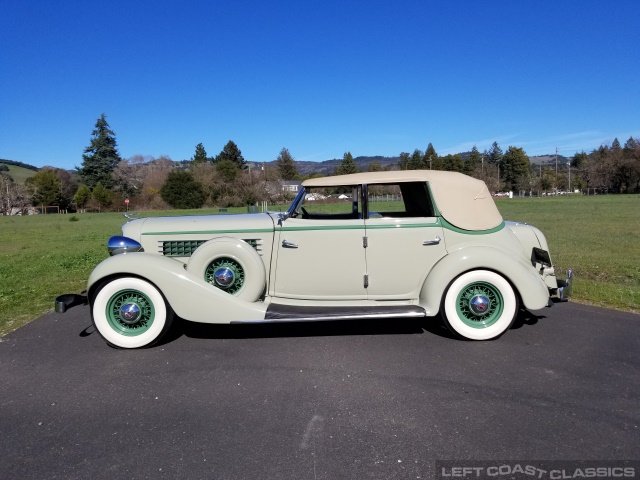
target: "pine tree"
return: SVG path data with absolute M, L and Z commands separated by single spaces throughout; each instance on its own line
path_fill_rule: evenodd
M 503 156 L 503 168 L 502 168 L 504 180 L 507 190 L 513 191 L 517 189 L 524 189 L 530 174 L 530 162 L 528 157 L 522 148 L 510 146 L 507 151 Z
M 218 161 L 215 165 L 216 171 L 219 176 L 228 184 L 234 183 L 239 174 L 240 170 L 236 163 L 231 160 L 225 159 Z
M 588 160 L 588 155 L 583 151 L 581 152 L 576 152 L 576 153 L 571 160 L 571 166 L 577 169 L 581 169 L 582 168 L 587 164 Z
M 626 153 L 634 152 L 634 151 L 640 147 L 640 142 L 631 136 L 626 142 L 624 146 L 624 149 Z
M 423 156 L 425 168 L 427 168 L 432 169 L 433 165 L 433 162 L 437 160 L 438 159 L 438 155 L 433 146 L 431 142 L 430 142 Z
M 408 169 L 412 170 L 423 169 L 425 165 L 424 166 L 423 160 L 423 156 L 421 151 L 417 149 L 415 149 L 409 160 L 408 165 Z
M 287 148 L 283 148 L 280 153 L 276 160 L 276 165 L 278 169 L 280 176 L 283 180 L 294 180 L 299 178 L 299 174 L 296 167 L 294 158 L 291 155 Z
M 195 148 L 195 153 L 191 160 L 195 164 L 199 163 L 203 163 L 207 161 L 207 154 L 205 149 L 202 143 L 199 143 Z
M 611 146 L 611 150 L 614 152 L 619 152 L 622 148 L 618 138 L 614 138 L 614 139 Z
M 468 174 L 472 174 L 482 162 L 481 156 L 476 146 L 474 145 L 464 165 L 464 172 Z
M 334 175 L 342 175 L 355 173 L 359 172 L 356 163 L 354 162 L 352 154 L 350 152 L 346 152 L 343 157 L 343 161 L 335 170 Z
M 90 187 L 95 187 L 99 182 L 106 188 L 111 188 L 113 185 L 111 174 L 121 160 L 117 149 L 115 134 L 109 127 L 104 112 L 96 123 L 89 146 L 84 149 L 82 167 L 78 168 L 78 172 L 84 184 Z
M 407 170 L 409 165 L 410 155 L 409 153 L 405 152 L 401 152 L 399 156 L 398 166 L 399 170 Z
M 439 157 L 439 159 L 442 163 L 441 170 L 460 172 L 463 170 L 463 160 L 460 154 L 451 155 L 453 154 L 449 154 L 443 157 Z
M 234 162 L 238 168 L 243 169 L 247 168 L 246 162 L 239 148 L 234 142 L 230 140 L 224 147 L 222 151 L 215 158 L 214 163 L 223 162 L 221 161 L 228 160 Z
M 503 154 L 503 152 L 496 141 L 494 141 L 489 151 L 489 162 L 493 164 L 500 164 L 502 160 Z

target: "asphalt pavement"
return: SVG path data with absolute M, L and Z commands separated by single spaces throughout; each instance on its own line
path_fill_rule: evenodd
M 118 350 L 108 347 L 92 328 L 87 306 L 75 307 L 62 316 L 52 312 L 0 340 L 0 479 L 142 479 L 173 478 L 196 479 L 433 479 L 436 460 L 623 460 L 640 458 L 640 316 L 570 303 L 539 311 L 521 313 L 512 329 L 499 339 L 485 343 L 452 339 L 438 320 L 396 320 L 257 325 L 207 326 L 186 323 L 163 344 L 144 350 Z

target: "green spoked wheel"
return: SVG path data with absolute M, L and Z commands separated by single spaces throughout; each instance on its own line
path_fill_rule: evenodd
M 151 300 L 142 292 L 135 290 L 124 290 L 117 293 L 111 297 L 108 303 L 106 313 L 109 324 L 114 330 L 119 331 L 124 335 L 133 336 L 141 334 L 148 330 L 153 324 L 155 312 Z
M 485 270 L 474 270 L 461 275 L 452 282 L 445 295 L 443 302 L 443 316 L 446 324 L 452 332 L 464 338 L 474 340 L 489 340 L 500 336 L 510 327 L 517 314 L 518 306 L 517 297 L 510 283 L 503 277 L 497 273 Z
M 240 263 L 231 258 L 225 257 L 219 257 L 209 264 L 204 273 L 205 281 L 225 291 L 230 294 L 236 294 L 241 290 L 245 282 L 245 271 Z
M 162 295 L 152 284 L 139 278 L 121 277 L 104 283 L 99 286 L 93 296 L 92 307 L 92 314 L 94 325 L 102 337 L 112 346 L 120 348 L 134 348 L 147 347 L 157 343 L 170 328 L 174 314 Z
M 256 250 L 245 241 L 231 237 L 219 237 L 208 241 L 198 247 L 189 259 L 185 269 L 196 278 L 215 287 L 220 291 L 232 295 L 237 300 L 253 302 L 259 299 L 265 290 L 266 280 L 266 270 L 263 260 Z
M 473 328 L 485 328 L 491 326 L 499 319 L 504 307 L 504 301 L 498 288 L 491 284 L 484 282 L 477 282 L 468 285 L 458 294 L 457 303 L 457 312 L 460 319 L 467 325 Z

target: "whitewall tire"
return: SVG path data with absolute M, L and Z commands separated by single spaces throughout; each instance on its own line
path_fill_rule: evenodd
M 162 295 L 153 285 L 139 278 L 127 277 L 121 277 L 110 281 L 100 286 L 94 297 L 92 304 L 92 313 L 94 325 L 100 334 L 110 345 L 121 348 L 136 348 L 152 346 L 170 329 L 174 314 Z
M 448 288 L 443 302 L 444 318 L 446 324 L 452 332 L 464 338 L 474 340 L 488 340 L 499 337 L 512 325 L 518 310 L 518 299 L 510 283 L 503 277 L 495 272 L 484 270 L 473 270 L 465 273 L 456 278 Z

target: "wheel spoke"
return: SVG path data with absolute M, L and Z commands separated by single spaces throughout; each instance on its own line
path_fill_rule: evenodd
M 147 331 L 153 323 L 154 317 L 154 310 L 153 305 L 149 298 L 144 294 L 136 290 L 123 290 L 114 294 L 107 303 L 106 314 L 109 323 L 113 329 L 124 335 L 131 336 L 138 335 Z
M 218 258 L 211 262 L 205 271 L 205 281 L 218 288 L 230 294 L 235 294 L 239 292 L 244 284 L 245 280 L 245 272 L 241 265 L 236 261 L 230 258 L 223 257 Z
M 503 300 L 498 289 L 489 283 L 481 282 L 476 282 L 468 285 L 462 289 L 457 298 L 457 309 L 459 317 L 466 325 L 476 328 L 485 328 L 491 325 L 500 318 L 503 308 Z

